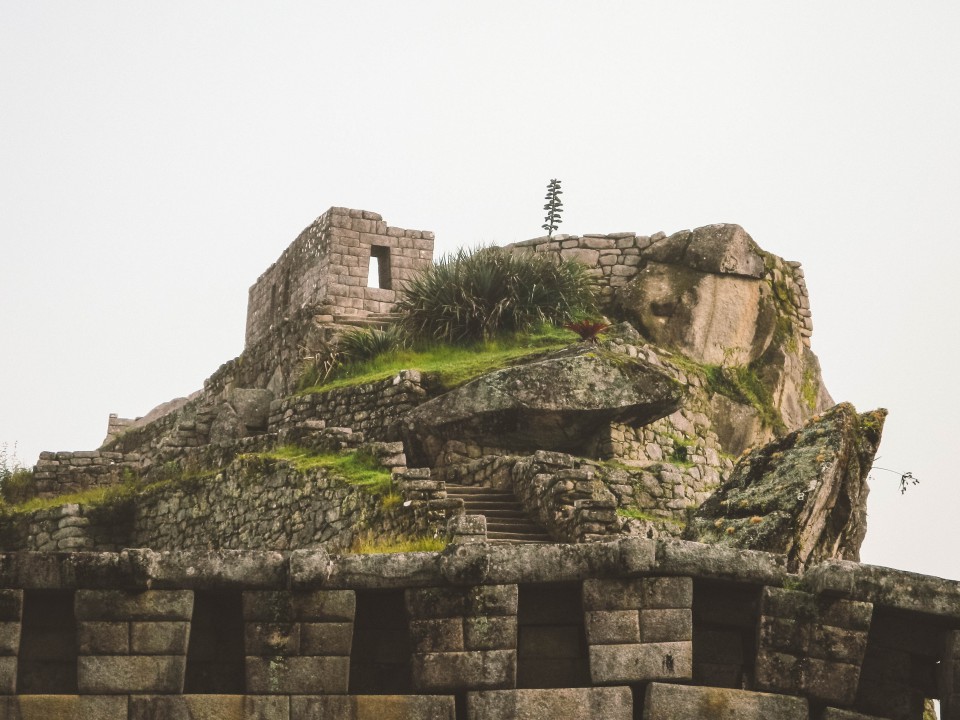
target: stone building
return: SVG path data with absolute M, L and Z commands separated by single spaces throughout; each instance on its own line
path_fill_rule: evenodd
M 332 207 L 306 228 L 271 267 L 264 272 L 249 291 L 245 347 L 249 348 L 269 336 L 274 328 L 305 310 L 314 310 L 317 314 L 337 316 L 361 316 L 390 312 L 397 298 L 396 291 L 402 283 L 430 266 L 433 257 L 434 237 L 432 232 L 390 227 L 377 212 Z

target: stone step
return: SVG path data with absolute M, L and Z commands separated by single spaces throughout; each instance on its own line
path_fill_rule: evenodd
M 487 521 L 487 540 L 493 543 L 550 543 L 551 539 L 539 525 L 529 517 L 516 497 L 511 492 L 480 486 L 467 486 L 447 483 L 446 487 L 448 498 L 461 500 L 464 504 L 464 509 L 467 514 L 483 515 Z

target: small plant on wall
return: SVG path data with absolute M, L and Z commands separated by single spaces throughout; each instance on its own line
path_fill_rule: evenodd
M 541 227 L 548 232 L 548 238 L 556 230 L 561 222 L 562 202 L 559 197 L 562 193 L 561 186 L 561 181 L 558 179 L 551 179 L 547 187 L 546 202 L 543 209 L 546 211 L 545 222 Z

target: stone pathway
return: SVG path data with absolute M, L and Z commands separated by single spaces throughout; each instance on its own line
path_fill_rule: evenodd
M 447 498 L 463 499 L 466 515 L 485 515 L 487 526 L 487 540 L 492 543 L 547 543 L 554 542 L 545 529 L 529 517 L 513 493 L 481 486 L 469 486 L 446 483 Z

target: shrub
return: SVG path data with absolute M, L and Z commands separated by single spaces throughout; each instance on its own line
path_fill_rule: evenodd
M 564 328 L 577 333 L 583 342 L 598 343 L 599 335 L 606 331 L 611 325 L 605 321 L 591 320 L 586 319 L 564 324 Z
M 542 322 L 560 324 L 596 310 L 595 287 L 584 266 L 574 261 L 557 261 L 543 254 L 510 252 L 497 247 L 486 247 L 475 250 L 462 250 L 441 259 L 402 289 L 397 309 L 403 314 L 402 324 L 414 338 L 453 342 L 489 339 L 501 333 L 527 330 Z
M 345 333 L 339 338 L 338 347 L 340 351 L 340 362 L 365 362 L 392 351 L 405 347 L 405 336 L 403 332 L 403 328 L 397 325 L 391 325 L 384 329 L 372 328 L 358 329 Z

